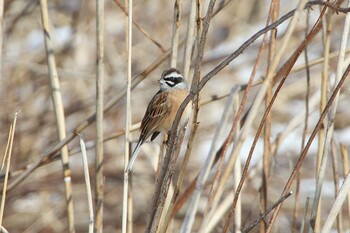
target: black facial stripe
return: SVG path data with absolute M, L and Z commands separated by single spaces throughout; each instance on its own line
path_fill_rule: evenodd
M 166 81 L 167 84 L 171 87 L 175 86 L 177 84 L 172 81 Z
M 169 77 L 165 77 L 164 80 L 166 81 L 170 81 L 174 83 L 174 85 L 183 81 L 184 80 L 180 77 L 175 77 L 171 76 Z

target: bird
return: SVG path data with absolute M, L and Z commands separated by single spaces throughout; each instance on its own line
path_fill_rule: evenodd
M 139 139 L 133 152 L 126 170 L 127 174 L 131 171 L 140 149 L 143 143 L 150 137 L 152 142 L 161 132 L 169 133 L 178 110 L 180 106 L 189 93 L 188 86 L 186 81 L 180 71 L 175 68 L 169 68 L 162 73 L 160 81 L 158 80 L 160 87 L 159 91 L 153 96 L 149 103 L 143 118 L 141 122 Z M 189 103 L 183 113 L 179 125 L 182 126 L 187 123 L 191 113 L 191 108 Z

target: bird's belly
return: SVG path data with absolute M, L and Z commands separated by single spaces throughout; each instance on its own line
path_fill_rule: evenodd
M 163 125 L 156 130 L 158 131 L 165 131 L 170 132 L 174 121 L 176 116 L 177 111 L 174 111 L 174 114 L 169 115 L 165 120 L 164 118 L 164 124 L 161 124 Z M 180 127 L 184 125 L 188 120 L 190 116 L 191 112 L 191 103 L 189 103 L 186 107 L 181 117 L 179 124 Z

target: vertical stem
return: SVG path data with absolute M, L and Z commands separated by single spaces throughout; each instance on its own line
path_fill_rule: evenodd
M 93 206 L 91 190 L 91 186 L 90 179 L 88 162 L 87 158 L 85 142 L 84 141 L 82 135 L 80 135 L 80 145 L 82 156 L 83 167 L 84 171 L 85 183 L 86 188 L 88 205 L 89 213 L 89 228 L 88 232 L 91 233 L 93 233 L 94 227 L 94 217 Z
M 327 157 L 329 152 L 329 148 L 333 136 L 334 128 L 334 121 L 337 108 L 337 105 L 339 97 L 339 92 L 335 97 L 334 102 L 330 108 L 328 116 L 328 120 L 326 123 L 326 128 L 324 142 L 324 147 L 322 153 L 321 162 L 318 175 L 316 190 L 313 205 L 311 216 L 311 219 L 316 219 L 315 232 L 319 232 L 320 226 L 320 212 L 321 208 L 320 204 L 323 179 L 326 171 L 327 163 Z M 342 73 L 343 75 L 344 65 L 345 51 L 346 49 L 349 31 L 350 23 L 350 14 L 347 13 L 345 20 L 340 46 L 337 66 L 336 77 L 335 83 L 338 83 L 341 79 Z M 350 6 L 350 0 L 348 2 L 348 6 Z
M 126 0 L 125 4 L 128 8 L 128 14 L 126 17 L 126 24 L 127 28 L 126 39 L 126 52 L 127 56 L 126 73 L 127 74 L 126 81 L 126 98 L 125 121 L 125 141 L 124 164 L 125 172 L 129 162 L 130 145 L 129 141 L 130 141 L 131 114 L 131 75 L 132 53 L 132 24 L 133 14 L 132 7 L 133 3 L 132 0 Z M 129 186 L 131 189 L 131 182 L 129 185 L 128 173 L 124 172 L 123 197 L 123 202 L 122 225 L 122 232 L 124 233 L 128 232 L 132 232 L 132 204 L 131 197 L 128 192 Z M 128 215 L 130 217 L 128 222 Z M 127 214 L 129 209 L 129 215 Z
M 346 146 L 343 144 L 341 144 L 341 153 L 343 168 L 343 173 L 344 179 L 349 169 L 348 152 Z M 350 193 L 349 191 L 347 196 L 348 212 L 348 222 L 350 225 Z
M 304 213 L 300 229 L 300 231 L 298 232 L 302 233 L 304 232 L 306 220 L 307 219 L 307 215 L 308 211 L 310 198 L 308 196 L 305 203 L 304 212 Z
M 309 107 L 310 91 L 310 71 L 309 66 L 308 51 L 307 46 L 306 44 L 304 51 L 304 56 L 306 68 L 306 87 L 305 106 L 305 110 L 304 127 L 302 136 L 301 149 L 301 153 L 305 145 L 306 136 L 308 128 Z M 299 201 L 300 179 L 300 174 L 301 172 L 299 171 L 297 176 L 296 187 L 295 201 L 293 213 L 293 227 L 292 231 L 297 233 L 297 221 L 299 205 Z M 307 37 L 309 30 L 309 25 L 310 11 L 311 10 L 307 9 L 306 23 L 305 34 L 305 38 Z
M 320 107 L 319 111 L 322 112 L 325 107 L 327 100 L 327 90 L 328 76 L 329 58 L 331 38 L 331 31 L 332 27 L 331 20 L 333 12 L 329 8 L 324 19 L 326 27 L 325 25 L 324 54 L 324 60 L 322 69 L 321 92 L 320 103 Z M 321 127 L 318 136 L 319 143 L 318 144 L 318 148 L 316 164 L 316 182 L 318 182 L 321 163 L 323 151 L 325 146 L 325 127 Z M 321 211 L 321 198 L 318 203 L 319 207 L 318 206 L 318 211 L 315 216 L 311 216 L 311 219 L 314 223 L 314 231 L 319 232 L 320 225 Z M 312 213 L 316 207 L 312 206 Z
M 2 82 L 2 52 L 3 42 L 3 38 L 4 34 L 3 33 L 3 22 L 4 6 L 4 1 L 2 0 L 0 0 L 0 85 Z M 0 93 L 2 93 L 1 89 L 0 88 Z M 0 97 L 1 99 L 1 95 Z
M 202 189 L 205 182 L 209 174 L 210 168 L 215 156 L 214 153 L 212 157 L 208 157 L 205 166 L 201 171 L 199 178 L 196 185 L 197 189 L 192 198 L 190 204 L 190 206 L 186 214 L 183 224 L 181 228 L 181 232 L 184 233 L 190 232 L 192 227 L 197 210 Z M 200 70 L 200 65 L 203 57 L 207 34 L 209 29 L 210 22 L 213 14 L 213 10 L 216 2 L 216 0 L 211 0 L 209 3 L 207 12 L 203 26 L 203 30 L 201 34 L 200 42 L 198 48 L 198 53 L 196 59 L 195 68 L 192 82 L 191 91 L 196 87 L 195 82 L 198 82 L 199 78 Z
M 268 187 L 268 179 L 270 172 L 271 143 L 270 141 L 271 133 L 271 115 L 269 114 L 266 119 L 264 130 L 264 142 L 263 165 L 263 173 L 262 175 L 263 179 L 261 193 L 260 204 L 262 212 L 265 212 L 267 207 Z M 270 35 L 270 41 L 268 63 L 268 67 L 272 63 L 275 53 L 276 40 L 277 28 L 271 30 Z M 271 22 L 275 22 L 278 18 L 279 8 L 279 0 L 272 0 L 271 7 L 272 8 L 271 15 Z M 267 108 L 271 100 L 272 96 L 272 84 L 270 84 L 267 91 L 265 99 L 265 108 Z M 264 232 L 266 229 L 264 222 L 260 222 L 260 232 Z M 267 74 L 269 71 L 267 69 Z
M 6 193 L 7 189 L 7 185 L 9 174 L 11 158 L 13 145 L 13 141 L 15 132 L 17 116 L 18 112 L 15 115 L 13 122 L 13 123 L 10 128 L 8 141 L 5 152 L 4 159 L 4 161 L 6 157 L 6 168 L 5 173 L 4 182 L 1 199 L 0 212 L 0 226 L 2 226 L 3 215 L 5 206 Z
M 234 232 L 239 233 L 241 232 L 242 224 L 242 204 L 240 196 L 237 200 L 236 209 L 234 217 Z M 237 157 L 236 161 L 234 165 L 233 177 L 234 183 L 234 190 L 237 190 L 238 186 L 239 186 L 240 178 L 242 172 L 241 159 L 240 157 Z M 239 110 L 239 95 L 236 95 L 236 96 L 234 100 L 234 115 L 238 114 Z M 234 140 L 235 142 L 238 138 L 240 130 L 240 128 L 239 123 L 235 129 L 234 136 Z
M 179 37 L 180 29 L 179 31 L 181 18 L 182 12 L 182 0 L 175 0 L 174 11 L 174 21 L 173 30 L 172 43 L 171 54 L 170 63 L 170 67 L 175 67 L 176 69 L 177 63 L 178 45 L 179 41 Z
M 191 57 L 193 46 L 195 41 L 194 37 L 195 33 L 196 17 L 196 0 L 191 0 L 190 8 L 190 12 L 188 20 L 188 24 L 186 38 L 184 56 L 184 61 L 183 74 L 185 78 L 189 81 L 189 73 L 191 62 Z
M 103 208 L 104 188 L 103 165 L 104 154 L 103 143 L 103 93 L 104 63 L 104 0 L 96 0 L 96 18 L 97 58 L 96 90 L 96 135 L 95 144 L 96 146 L 95 151 L 96 155 L 95 162 L 96 181 L 95 186 L 95 201 L 96 215 L 94 230 L 97 233 L 103 233 Z
M 347 195 L 350 190 L 350 172 L 348 172 L 346 176 L 343 184 L 339 191 L 339 192 L 330 211 L 322 229 L 321 233 L 326 233 L 330 232 L 330 230 L 336 217 L 340 211 L 344 201 Z
M 44 36 L 46 52 L 47 59 L 49 71 L 49 76 L 51 89 L 51 93 L 53 104 L 57 127 L 59 140 L 62 140 L 66 138 L 66 131 L 65 122 L 64 111 L 60 89 L 60 85 L 56 65 L 50 31 L 48 9 L 47 0 L 40 0 L 41 12 L 41 16 L 43 27 Z M 65 191 L 65 195 L 67 208 L 68 224 L 68 232 L 71 233 L 75 232 L 74 225 L 74 214 L 72 194 L 71 173 L 69 166 L 69 156 L 68 149 L 67 145 L 61 148 L 61 159 L 63 167 L 63 171 Z
M 335 197 L 338 195 L 339 191 L 339 182 L 338 163 L 338 157 L 336 145 L 334 141 L 335 140 L 332 140 L 331 144 L 331 151 L 333 170 L 333 178 L 335 190 L 334 189 Z M 338 233 L 343 233 L 342 218 L 342 212 L 339 212 L 338 216 L 337 217 L 337 227 Z

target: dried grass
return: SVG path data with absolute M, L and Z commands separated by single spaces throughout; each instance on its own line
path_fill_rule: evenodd
M 1 29 L 0 130 L 0 154 L 5 155 L 8 132 L 14 113 L 21 109 L 17 120 L 9 173 L 2 171 L 2 182 L 7 186 L 1 227 L 9 232 L 67 232 L 74 216 L 72 232 L 88 232 L 92 223 L 104 232 L 141 232 L 149 230 L 160 232 L 248 232 L 312 232 L 314 226 L 317 231 L 327 232 L 331 230 L 347 232 L 350 228 L 349 158 L 350 138 L 349 80 L 349 44 L 345 25 L 348 8 L 342 1 L 329 2 L 313 1 L 307 3 L 308 13 L 300 3 L 300 11 L 294 11 L 300 1 L 272 1 L 276 6 L 269 12 L 268 5 L 259 1 L 210 1 L 214 7 L 212 13 L 207 1 L 139 1 L 127 6 L 119 1 L 95 1 L 105 5 L 98 22 L 103 23 L 105 30 L 104 37 L 96 37 L 96 5 L 94 1 L 48 1 L 48 18 L 45 27 L 51 27 L 49 38 L 53 47 L 46 54 L 39 2 L 31 0 L 0 1 L 0 13 L 4 6 Z M 176 66 L 185 73 L 187 80 L 192 83 L 190 96 L 185 101 L 193 103 L 194 110 L 180 149 L 175 144 L 181 140 L 174 127 L 169 141 L 174 143 L 167 149 L 163 169 L 157 174 L 148 160 L 156 160 L 161 142 L 145 143 L 133 170 L 130 184 L 125 183 L 124 171 L 128 148 L 138 137 L 137 129 L 148 102 L 156 90 L 160 73 L 170 65 Z M 58 136 L 55 112 L 62 107 L 52 105 L 51 94 L 56 89 L 50 84 L 47 58 L 54 56 L 62 99 L 63 123 L 62 130 L 68 132 L 66 137 Z M 72 183 L 72 197 L 75 211 L 67 205 L 61 164 L 58 160 L 65 147 L 69 149 L 69 164 Z M 100 201 L 92 207 L 86 198 L 87 174 L 90 174 L 91 185 L 102 189 L 99 195 L 92 189 L 92 196 Z M 78 133 L 84 133 L 89 171 L 81 163 Z M 231 104 L 224 106 L 233 87 L 240 91 Z M 95 107 L 96 82 L 99 86 L 98 108 Z M 246 165 L 240 173 L 238 160 Z M 292 190 L 299 196 L 287 198 Z M 325 162 L 327 158 L 332 158 L 333 166 Z M 126 41 L 126 32 L 133 43 Z M 229 114 L 220 120 L 223 111 Z M 126 16 L 128 21 L 132 28 L 125 25 Z M 299 187 L 294 186 L 297 175 Z M 95 165 L 95 154 L 101 154 L 98 158 Z M 164 204 L 167 197 L 171 205 Z

